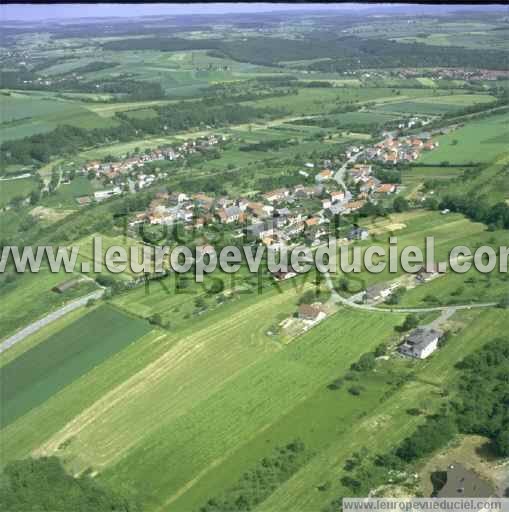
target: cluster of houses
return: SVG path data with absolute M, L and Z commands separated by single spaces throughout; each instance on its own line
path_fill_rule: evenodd
M 435 80 L 451 79 L 458 80 L 466 80 L 470 81 L 487 80 L 491 81 L 509 77 L 509 71 L 505 70 L 501 70 L 453 68 L 446 68 L 440 67 L 427 70 L 426 76 Z M 406 68 L 399 71 L 399 78 L 412 78 L 424 75 L 421 68 Z
M 188 140 L 175 147 L 163 147 L 135 155 L 125 157 L 117 161 L 104 162 L 97 160 L 87 162 L 80 171 L 80 174 L 86 174 L 93 173 L 97 179 L 104 179 L 115 184 L 113 187 L 95 192 L 93 198 L 89 196 L 82 196 L 76 199 L 79 205 L 89 204 L 93 199 L 97 202 L 119 194 L 124 190 L 129 190 L 133 191 L 140 190 L 154 183 L 158 179 L 163 178 L 168 174 L 164 173 L 157 174 L 147 174 L 141 170 L 145 164 L 165 160 L 174 161 L 195 153 L 202 153 L 211 150 L 226 140 L 225 136 L 212 134 L 193 140 Z
M 102 162 L 98 160 L 87 162 L 82 170 L 85 172 L 94 172 L 97 177 L 105 176 L 112 179 L 123 174 L 128 173 L 137 167 L 141 167 L 147 163 L 164 160 L 176 160 L 191 154 L 208 150 L 226 140 L 224 136 L 209 135 L 195 140 L 186 141 L 176 147 L 165 147 L 152 150 L 142 154 L 136 155 L 114 162 Z
M 249 240 L 258 241 L 275 250 L 279 249 L 304 233 L 306 229 L 317 237 L 328 232 L 319 228 L 327 221 L 324 214 L 308 215 L 294 206 L 298 198 L 316 197 L 324 193 L 324 186 L 317 185 L 309 187 L 298 186 L 291 189 L 283 188 L 262 194 L 258 201 L 246 198 L 212 197 L 202 193 L 198 193 L 189 195 L 181 192 L 168 193 L 164 192 L 158 193 L 146 211 L 136 216 L 132 224 L 145 222 L 150 224 L 171 225 L 180 222 L 188 229 L 200 228 L 213 223 L 231 226 L 239 237 L 246 236 Z M 238 225 L 243 225 L 245 229 L 240 229 Z
M 328 235 L 332 215 L 339 213 L 349 213 L 363 206 L 367 202 L 360 200 L 353 201 L 351 193 L 342 189 L 333 179 L 332 170 L 324 169 L 315 176 L 315 184 L 301 184 L 291 187 L 283 187 L 250 197 L 213 197 L 203 193 L 188 194 L 181 192 L 158 192 L 146 211 L 139 214 L 131 221 L 132 226 L 142 223 L 161 225 L 183 224 L 185 229 L 199 229 L 211 224 L 219 224 L 231 227 L 233 236 L 260 243 L 277 252 L 284 247 L 290 247 L 295 243 L 307 242 L 311 245 L 319 245 Z M 349 233 L 348 239 L 365 240 L 368 236 L 367 230 L 356 228 Z M 371 171 L 370 166 L 366 166 L 369 175 Z
M 386 164 L 397 164 L 403 162 L 411 162 L 417 160 L 423 151 L 431 151 L 439 146 L 439 142 L 432 140 L 431 135 L 427 133 L 423 133 L 419 135 L 412 136 L 396 137 L 386 132 L 384 140 L 365 150 L 365 156 L 367 160 L 377 161 Z
M 367 288 L 363 293 L 361 298 L 363 303 L 374 304 L 378 304 L 388 299 L 394 292 L 396 290 L 402 286 L 402 283 L 398 280 L 395 281 L 378 283 Z M 424 265 L 419 271 L 413 275 L 413 278 L 415 285 L 424 284 L 446 274 L 439 272 L 438 265 L 434 265 L 432 268 L 428 269 Z
M 380 196 L 384 196 L 392 194 L 398 191 L 398 184 L 384 183 L 373 175 L 373 169 L 372 165 L 366 164 L 355 164 L 349 171 L 350 178 L 358 188 L 359 192 L 356 198 L 357 202 L 362 201 L 365 203 L 367 199 L 373 198 L 375 194 Z

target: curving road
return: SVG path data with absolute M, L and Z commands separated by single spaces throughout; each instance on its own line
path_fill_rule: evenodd
M 458 305 L 453 305 L 429 307 L 413 308 L 398 307 L 386 308 L 374 305 L 362 304 L 357 303 L 351 298 L 348 299 L 342 296 L 335 290 L 329 273 L 324 273 L 326 283 L 331 293 L 332 300 L 336 303 L 340 303 L 345 306 L 357 309 L 368 311 L 390 313 L 412 313 L 435 312 L 447 312 L 451 316 L 457 311 L 464 310 L 493 307 L 497 306 L 497 302 Z
M 0 353 L 1 353 L 52 322 L 78 308 L 86 305 L 90 299 L 100 299 L 106 290 L 100 289 L 68 303 L 22 329 L 0 343 Z

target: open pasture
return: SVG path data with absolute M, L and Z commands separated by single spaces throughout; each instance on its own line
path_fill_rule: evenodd
M 436 412 L 445 399 L 441 395 L 441 390 L 449 390 L 457 375 L 454 365 L 466 356 L 497 336 L 509 327 L 509 318 L 503 311 L 492 310 L 490 311 L 461 313 L 454 317 L 460 329 L 438 353 L 428 360 L 403 363 L 402 360 L 388 363 L 391 367 L 406 364 L 415 371 L 415 377 L 410 376 L 398 387 L 398 391 L 364 414 L 357 417 L 354 429 L 347 424 L 345 432 L 337 436 L 335 441 L 321 451 L 304 467 L 270 496 L 257 510 L 265 512 L 274 511 L 298 511 L 321 510 L 333 500 L 340 496 L 350 495 L 351 491 L 340 483 L 341 478 L 350 473 L 344 467 L 345 461 L 355 453 L 365 448 L 370 455 L 387 453 L 395 447 L 423 421 L 423 417 L 412 416 L 406 412 L 410 409 L 417 407 L 429 413 Z M 331 484 L 327 490 L 318 493 L 317 488 L 327 482 Z
M 473 252 L 480 245 L 490 245 L 496 249 L 501 245 L 507 245 L 502 235 L 500 241 L 496 240 L 483 224 L 472 222 L 458 213 L 444 216 L 437 212 L 416 211 L 402 214 L 392 214 L 389 219 L 366 223 L 361 221 L 360 224 L 366 227 L 372 232 L 370 241 L 358 242 L 362 252 L 369 246 L 374 244 L 383 247 L 386 255 L 383 261 L 388 262 L 390 236 L 397 237 L 399 255 L 405 247 L 414 246 L 420 248 L 425 259 L 425 243 L 427 237 L 433 237 L 435 250 L 435 262 L 448 262 L 451 249 L 457 246 L 468 246 Z M 411 302 L 412 306 L 427 307 L 454 304 L 468 304 L 475 301 L 475 287 L 480 287 L 482 300 L 489 302 L 497 302 L 503 295 L 503 291 L 507 284 L 504 276 L 494 273 L 491 281 L 484 279 L 474 269 L 463 275 L 467 285 L 461 288 L 462 284 L 455 280 L 456 287 L 438 295 L 432 304 L 420 302 L 416 300 Z M 390 272 L 388 263 L 385 269 L 378 273 L 369 273 L 363 268 L 362 274 L 353 274 L 364 288 L 377 283 L 401 280 L 402 285 L 408 276 L 399 264 L 396 272 Z M 416 293 L 419 298 L 432 294 L 431 284 L 440 287 L 440 277 L 436 283 L 427 283 L 418 287 L 418 291 L 414 290 L 408 291 L 409 297 Z M 449 267 L 447 273 L 453 273 Z M 353 258 L 350 249 L 350 260 Z M 350 278 L 351 274 L 345 277 Z
M 138 261 L 142 262 L 143 260 L 142 256 L 144 255 L 150 263 L 150 268 L 153 268 L 153 262 L 150 258 L 151 253 L 148 247 L 134 239 L 129 237 L 120 235 L 116 236 L 109 236 L 101 234 L 94 234 L 77 241 L 71 245 L 79 248 L 79 257 L 84 261 L 90 262 L 92 271 L 95 263 L 102 264 L 102 272 L 115 277 L 115 274 L 109 274 L 104 264 L 106 251 L 113 246 L 123 247 L 127 251 L 128 261 L 125 271 L 120 274 L 116 274 L 126 278 L 129 276 L 134 276 L 130 263 L 131 261 L 131 251 L 135 250 L 135 258 L 139 258 Z M 94 237 L 100 238 L 101 242 L 101 251 L 94 251 Z M 134 263 L 138 262 L 133 260 Z
M 464 169 L 460 167 L 433 167 L 424 166 L 420 167 L 412 167 L 408 170 L 402 171 L 402 183 L 409 188 L 414 188 L 429 180 L 436 180 L 440 182 L 456 178 L 462 175 L 464 171 Z
M 509 138 L 509 114 L 505 113 L 470 121 L 448 134 L 437 137 L 440 147 L 421 156 L 418 163 L 437 164 L 446 161 L 453 164 L 462 164 L 472 162 L 492 162 L 499 154 L 507 152 L 507 145 Z
M 0 208 L 5 206 L 15 199 L 27 197 L 37 186 L 36 180 L 31 177 L 17 179 L 5 180 L 0 180 Z
M 222 383 L 213 387 L 210 382 L 207 394 L 189 401 L 184 414 L 179 416 L 174 403 L 177 398 L 166 395 L 164 413 L 160 408 L 158 426 L 142 428 L 145 438 L 137 447 L 125 438 L 123 446 L 133 446 L 126 456 L 103 475 L 108 480 L 131 486 L 144 474 L 145 485 L 137 490 L 153 508 L 165 503 L 167 509 L 185 491 L 195 486 L 200 487 L 214 473 L 213 469 L 245 444 L 269 428 L 304 399 L 345 370 L 361 354 L 391 334 L 398 316 L 374 315 L 367 323 L 365 314 L 354 312 L 343 312 L 338 314 L 288 345 L 282 350 L 265 350 L 265 355 L 256 357 L 251 353 L 250 363 L 232 373 L 230 366 L 238 363 L 238 344 L 252 347 L 258 329 L 246 337 L 229 336 L 228 362 L 224 360 L 222 345 L 215 336 L 216 329 L 210 329 L 210 340 L 199 346 L 194 355 L 190 355 L 166 378 L 179 379 L 178 374 L 194 367 L 198 381 L 194 382 L 189 376 L 180 382 L 187 382 L 180 394 L 180 402 L 190 393 L 197 393 L 206 381 L 223 379 Z M 173 453 L 173 462 L 179 471 L 153 471 L 149 469 L 162 465 L 168 453 Z M 208 352 L 207 371 L 201 372 L 193 362 L 214 346 L 214 354 Z M 92 429 L 81 434 L 83 442 L 92 448 Z M 147 415 L 138 413 L 131 424 L 131 435 L 139 428 L 135 419 Z M 354 335 L 360 339 L 371 339 L 366 343 L 350 343 Z M 231 478 L 239 473 L 238 465 L 225 476 Z M 152 387 L 151 394 L 163 388 L 162 383 Z M 226 382 L 222 376 L 228 367 L 230 376 Z M 174 385 L 167 384 L 164 389 L 179 388 L 176 380 Z M 258 306 L 264 309 L 268 306 L 271 301 L 264 301 Z M 156 398 L 152 395 L 153 399 L 137 400 L 140 405 Z M 104 425 L 101 429 L 104 435 L 110 427 Z M 205 492 L 214 492 L 210 486 Z M 267 319 L 263 319 L 262 324 L 267 325 Z M 212 371 L 217 366 L 222 371 Z M 258 322 L 265 317 L 258 315 Z
M 337 107 L 349 102 L 362 103 L 376 101 L 391 100 L 395 98 L 404 99 L 425 96 L 429 95 L 429 91 L 425 89 L 411 89 L 403 88 L 398 90 L 387 88 L 375 88 L 343 87 L 339 88 L 307 88 L 299 89 L 298 95 L 293 95 L 259 100 L 248 103 L 260 107 L 283 108 L 291 115 L 305 115 L 331 113 Z
M 459 111 L 467 107 L 479 104 L 489 103 L 495 100 L 493 97 L 488 95 L 459 95 L 433 97 L 417 99 L 412 101 L 392 102 L 377 107 L 377 110 L 387 112 L 411 114 L 424 114 L 437 115 Z
M 81 196 L 92 195 L 94 191 L 102 189 L 105 187 L 97 180 L 91 180 L 84 176 L 77 176 L 69 183 L 61 184 L 52 196 L 44 197 L 41 203 L 45 206 L 56 208 L 76 208 L 77 204 L 76 199 Z
M 3 367 L 1 371 L 2 379 L 2 411 L 1 424 L 3 428 L 42 403 L 70 383 L 150 330 L 147 322 L 132 318 L 108 306 L 103 306 L 90 312 L 43 342 L 38 344 Z
M 0 315 L 0 333 L 2 338 L 12 334 L 18 329 L 36 320 L 55 309 L 59 308 L 67 302 L 93 291 L 96 287 L 92 281 L 82 281 L 77 286 L 60 293 L 53 292 L 52 287 L 78 276 L 62 272 L 53 273 L 47 268 L 42 268 L 38 273 L 28 273 L 18 274 L 14 280 L 3 285 L 1 290 L 2 300 L 2 311 Z
M 18 139 L 39 133 L 50 131 L 58 126 L 69 125 L 87 129 L 109 127 L 117 124 L 116 120 L 102 118 L 87 108 L 87 105 L 78 101 L 58 99 L 54 96 L 28 93 L 11 92 L 10 95 L 2 95 L 2 113 L 1 120 L 2 134 L 0 138 L 0 142 Z

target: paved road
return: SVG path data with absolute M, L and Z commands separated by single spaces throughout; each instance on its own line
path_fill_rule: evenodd
M 453 315 L 456 311 L 492 307 L 498 306 L 496 302 L 459 305 L 437 306 L 433 307 L 409 308 L 395 307 L 390 308 L 377 306 L 376 305 L 360 304 L 356 303 L 352 298 L 346 298 L 342 296 L 335 290 L 329 273 L 324 274 L 327 286 L 331 292 L 331 298 L 335 303 L 339 303 L 345 306 L 366 311 L 390 313 L 412 313 L 435 312 L 446 312 L 449 317 Z
M 78 308 L 85 305 L 91 299 L 99 299 L 104 293 L 105 289 L 100 289 L 68 303 L 57 310 L 50 313 L 44 317 L 34 322 L 16 333 L 0 343 L 0 354 L 28 336 L 38 331 L 45 326 Z
M 343 188 L 345 193 L 349 192 L 345 183 L 346 172 L 349 165 L 355 162 L 363 154 L 363 150 L 348 159 L 337 171 L 334 176 L 335 181 Z

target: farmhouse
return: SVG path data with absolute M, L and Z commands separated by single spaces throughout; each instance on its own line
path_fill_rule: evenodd
M 221 223 L 225 224 L 229 224 L 241 220 L 242 212 L 238 206 L 234 206 L 232 207 L 228 207 L 223 209 L 219 211 L 218 215 Z
M 324 169 L 314 177 L 317 182 L 330 181 L 333 177 L 333 173 L 332 171 L 328 169 Z
M 79 278 L 74 278 L 60 283 L 52 288 L 52 292 L 53 291 L 57 293 L 63 293 L 68 290 L 73 288 L 79 284 L 80 280 Z
M 344 207 L 344 213 L 349 213 L 349 212 L 357 210 L 363 207 L 366 203 L 366 201 L 362 200 L 358 200 L 360 201 L 354 201 L 347 203 Z
M 438 265 L 435 264 L 432 268 L 428 271 L 425 266 L 421 268 L 418 272 L 415 277 L 416 281 L 420 283 L 424 283 L 436 278 L 440 276 L 441 275 L 438 270 Z
M 386 194 L 391 194 L 395 192 L 396 190 L 396 185 L 392 184 L 385 183 L 380 185 L 377 190 L 377 193 Z
M 301 304 L 298 309 L 298 313 L 299 319 L 304 320 L 315 322 L 318 322 L 322 320 L 326 317 L 326 313 L 323 310 L 320 305 L 313 304 L 315 305 Z
M 285 271 L 278 271 L 272 274 L 275 280 L 278 281 L 286 280 L 294 277 L 298 274 L 297 273 L 293 271 L 283 272 Z
M 115 195 L 120 195 L 121 191 L 120 187 L 117 186 L 112 189 L 98 191 L 94 192 L 94 199 L 99 202 L 103 200 L 107 199 Z
M 438 347 L 438 342 L 443 335 L 443 331 L 421 327 L 414 330 L 410 334 L 399 348 L 400 353 L 415 358 L 424 359 L 430 356 Z
M 369 233 L 367 229 L 356 227 L 355 227 L 349 232 L 348 236 L 348 240 L 364 240 L 368 239 L 369 235 Z
M 398 283 L 379 283 L 371 286 L 366 290 L 365 295 L 365 299 L 372 302 L 383 300 L 390 296 L 394 290 L 398 287 Z

